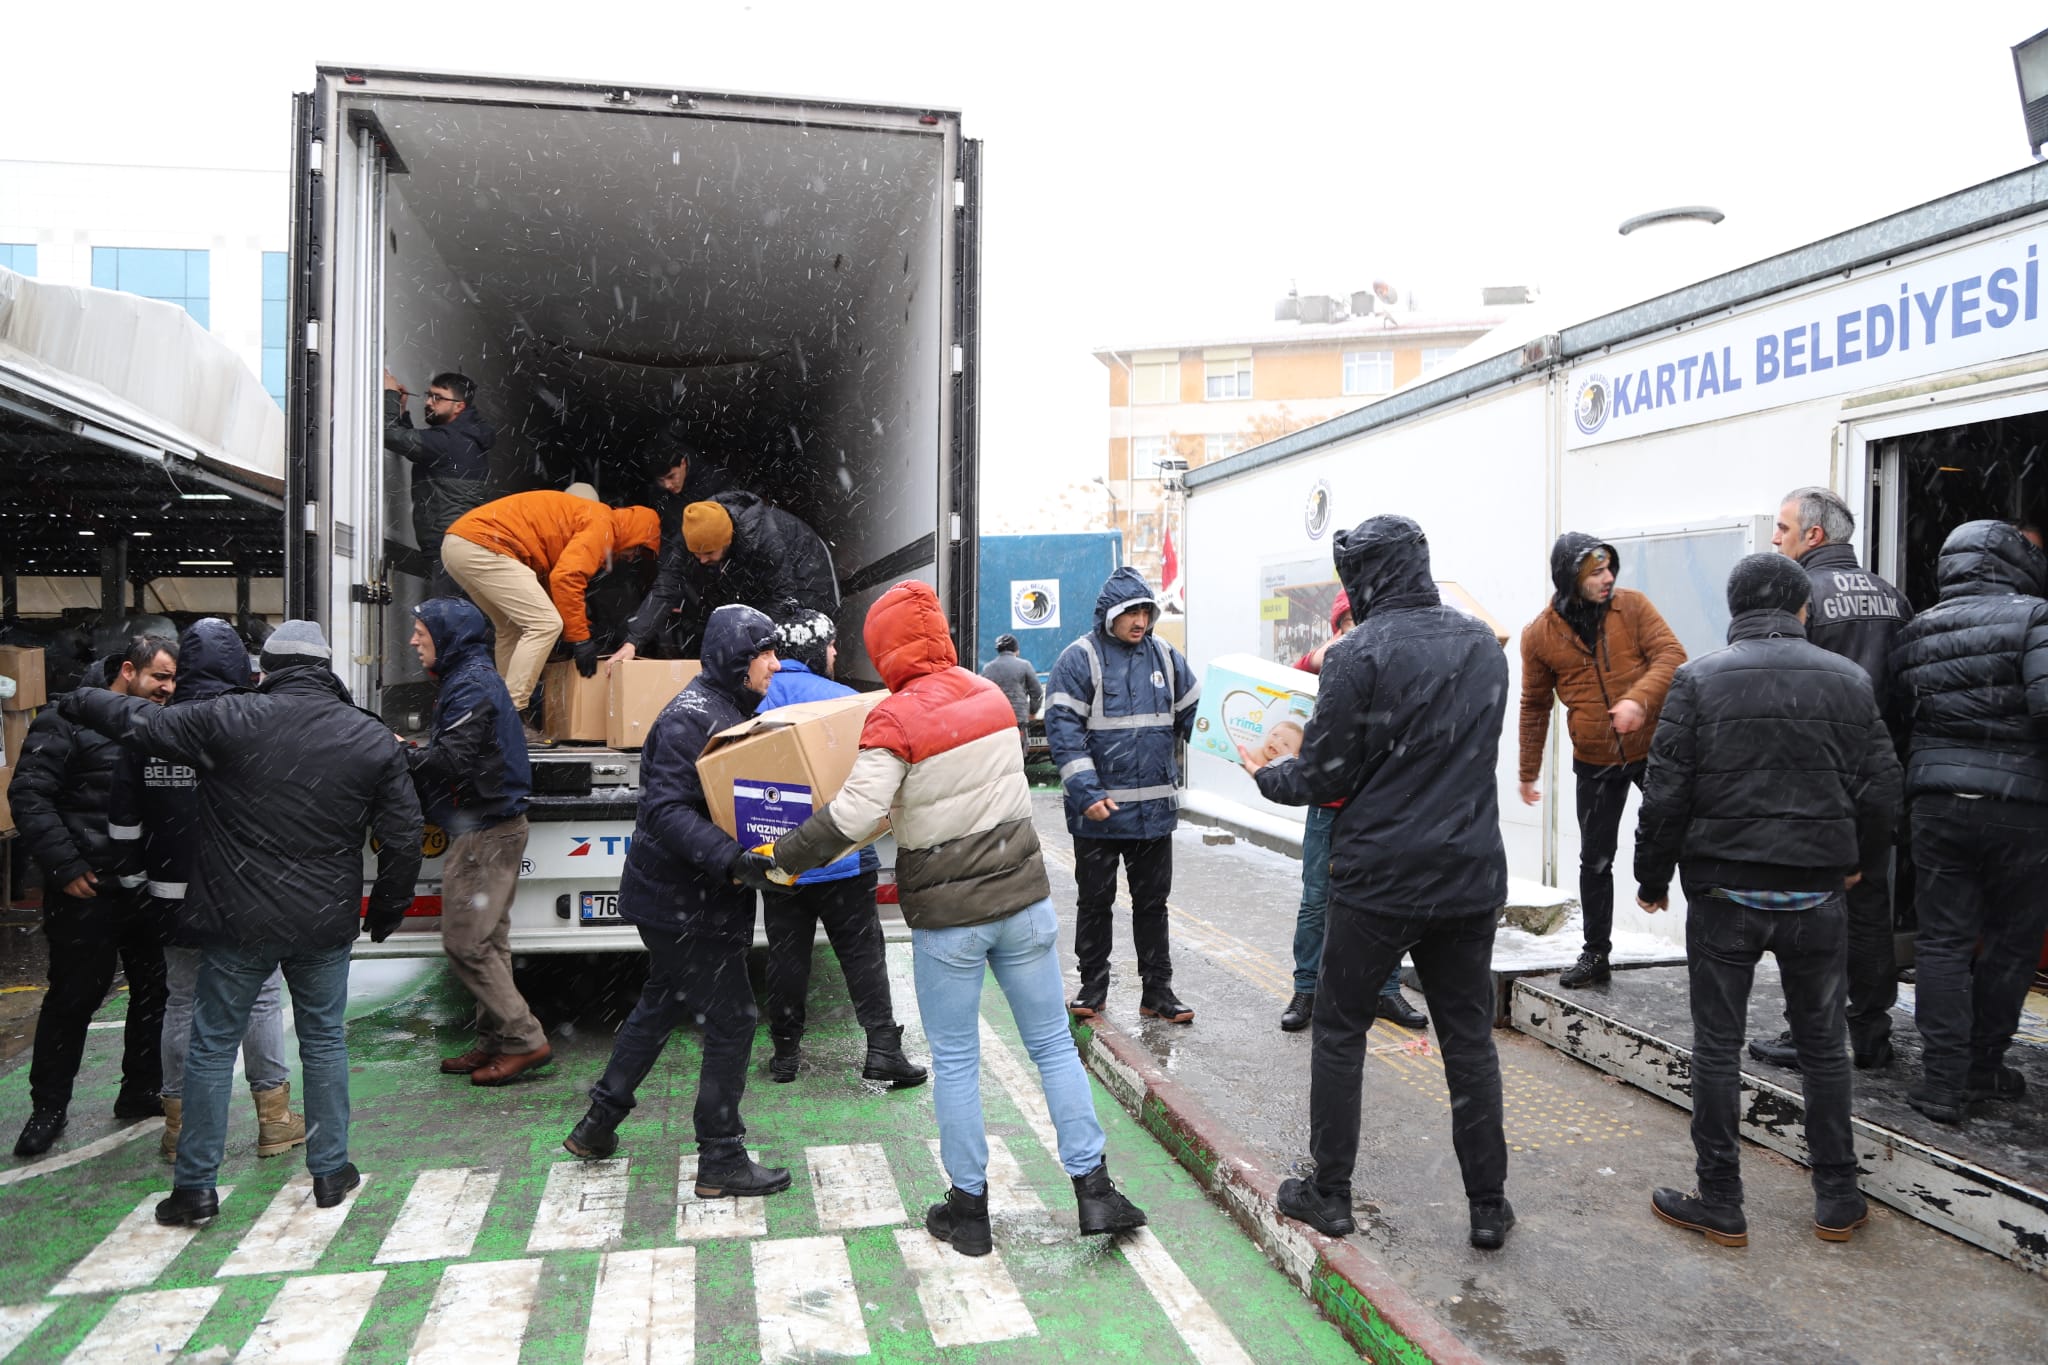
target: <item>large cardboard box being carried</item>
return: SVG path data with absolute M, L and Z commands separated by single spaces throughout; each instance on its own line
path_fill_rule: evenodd
M 606 743 L 615 748 L 642 748 L 652 723 L 675 697 L 702 671 L 699 660 L 633 660 L 612 665 L 606 697 Z
M 40 647 L 0 646 L 0 675 L 15 680 L 16 688 L 12 696 L 0 701 L 0 712 L 26 712 L 35 710 L 47 702 L 44 650 Z
M 1227 654 L 1212 660 L 1204 674 L 1191 747 L 1234 764 L 1240 763 L 1243 751 L 1270 760 L 1299 751 L 1304 729 L 1315 704 L 1318 676 L 1245 654 Z
M 714 824 L 750 847 L 773 841 L 790 832 L 839 792 L 857 756 L 861 731 L 870 711 L 889 694 L 879 690 L 847 697 L 781 707 L 714 735 L 697 763 L 699 776 Z

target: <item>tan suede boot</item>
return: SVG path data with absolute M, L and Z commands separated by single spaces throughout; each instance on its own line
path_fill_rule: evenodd
M 281 1155 L 306 1141 L 306 1129 L 303 1117 L 290 1111 L 289 1105 L 291 1090 L 288 1082 L 273 1089 L 252 1092 L 259 1120 L 257 1155 L 261 1158 Z
M 175 1162 L 181 1122 L 181 1097 L 164 1096 L 161 1100 L 164 1112 L 164 1127 L 162 1131 L 159 1150 L 162 1159 L 167 1162 Z

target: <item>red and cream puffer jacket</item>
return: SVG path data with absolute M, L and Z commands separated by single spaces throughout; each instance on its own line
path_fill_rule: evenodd
M 908 580 L 890 589 L 871 609 L 863 629 L 866 648 L 892 694 L 872 710 L 863 727 L 860 752 L 845 785 L 827 805 L 776 845 L 775 862 L 785 872 L 796 873 L 831 862 L 890 823 L 898 849 L 896 880 L 904 920 L 914 929 L 948 928 L 997 921 L 1051 895 L 1034 826 L 1012 705 L 997 686 L 959 666 L 946 619 L 931 586 Z

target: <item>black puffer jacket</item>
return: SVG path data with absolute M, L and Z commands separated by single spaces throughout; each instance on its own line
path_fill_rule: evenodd
M 116 893 L 113 875 L 119 856 L 109 837 L 110 788 L 121 759 L 120 745 L 97 732 L 69 721 L 55 704 L 42 710 L 31 723 L 8 788 L 9 804 L 26 847 L 42 868 L 48 884 L 59 888 L 90 871 L 99 876 L 103 895 Z M 81 679 L 77 690 L 105 693 L 110 663 L 118 667 L 121 657 L 94 662 Z
M 370 920 L 401 915 L 412 898 L 421 859 L 422 815 L 400 743 L 378 719 L 352 705 L 346 687 L 323 665 L 295 665 L 266 674 L 256 692 L 237 692 L 189 705 L 163 707 L 104 691 L 72 693 L 62 706 L 68 717 L 198 770 L 199 843 L 187 903 L 186 922 L 199 941 L 305 950 L 345 947 L 357 937 L 362 921 L 364 840 L 373 835 L 379 844 L 378 876 L 369 896 Z
M 1755 610 L 1734 617 L 1727 646 L 1679 668 L 1651 749 L 1635 852 L 1635 875 L 1644 900 L 1663 899 L 1676 864 L 1683 863 L 1688 884 L 1744 890 L 1839 890 L 1846 875 L 1883 859 L 1899 812 L 1902 775 L 1866 673 L 1855 662 L 1809 643 L 1797 618 L 1778 610 Z
M 1485 623 L 1440 602 L 1422 529 L 1404 516 L 1378 516 L 1333 539 L 1335 565 L 1359 623 L 1326 654 L 1317 700 L 1298 758 L 1269 764 L 1256 775 L 1262 795 L 1280 804 L 1301 805 L 1347 800 L 1331 829 L 1331 909 L 1439 918 L 1497 913 L 1507 900 L 1507 870 L 1499 819 L 1497 770 L 1510 675 L 1500 644 Z
M 652 642 L 672 613 L 711 612 L 726 604 L 748 605 L 778 619 L 789 614 L 791 605 L 837 618 L 840 595 L 828 549 L 816 532 L 796 515 L 768 505 L 751 492 L 726 492 L 709 499 L 723 506 L 734 524 L 733 540 L 724 560 L 713 566 L 697 563 L 680 534 L 665 544 L 655 585 L 629 626 L 629 640 L 640 650 Z
M 2048 600 L 2048 560 L 2010 524 L 1989 520 L 1966 523 L 1948 535 L 1938 562 L 1939 603 L 1902 628 L 1890 662 L 1910 711 L 1911 736 L 1906 781 L 1908 797 L 1924 793 L 1969 794 L 2048 805 Z
M 201 834 L 197 769 L 189 764 L 148 754 L 136 746 L 124 744 L 109 804 L 110 829 L 117 849 L 123 850 L 123 885 L 144 885 L 171 944 L 193 947 L 202 946 L 183 913 Z M 225 620 L 203 617 L 180 636 L 177 684 L 169 705 L 187 706 L 254 686 L 247 645 Z
M 497 434 L 470 403 L 450 422 L 415 429 L 397 391 L 384 391 L 385 448 L 413 463 L 411 495 L 413 523 L 421 551 L 438 556 L 441 540 L 450 525 L 467 512 L 489 501 L 490 450 Z
M 729 870 L 745 848 L 712 823 L 695 762 L 712 736 L 751 717 L 764 698 L 745 686 L 749 663 L 775 642 L 774 622 L 751 607 L 731 606 L 713 613 L 705 629 L 701 673 L 664 709 L 650 728 L 642 753 L 642 781 L 634 834 L 620 882 L 620 917 L 665 932 L 750 940 L 753 933 L 755 892 L 733 882 Z
M 1896 737 L 1904 737 L 1905 709 L 1894 684 L 1889 657 L 1900 629 L 1913 617 L 1913 609 L 1903 594 L 1887 581 L 1861 567 L 1850 544 L 1827 544 L 1808 551 L 1797 562 L 1809 575 L 1812 597 L 1805 629 L 1810 643 L 1858 663 L 1871 680 L 1877 701 Z

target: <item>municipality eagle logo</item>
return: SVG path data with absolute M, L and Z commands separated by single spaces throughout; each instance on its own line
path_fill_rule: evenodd
M 1053 600 L 1050 594 L 1038 587 L 1028 586 L 1019 591 L 1014 601 L 1014 611 L 1017 619 L 1030 623 L 1043 622 L 1052 614 Z
M 1579 386 L 1574 399 L 1574 420 L 1579 430 L 1588 437 L 1601 430 L 1611 411 L 1611 399 L 1609 383 L 1604 375 L 1596 373 L 1588 376 Z

